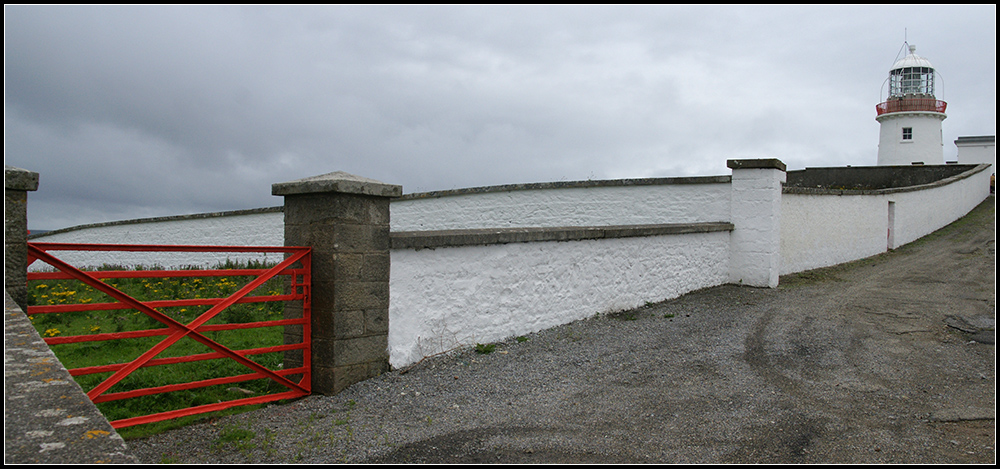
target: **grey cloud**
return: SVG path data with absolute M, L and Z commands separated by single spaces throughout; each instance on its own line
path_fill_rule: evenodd
M 995 132 L 995 6 L 913 8 L 840 6 L 819 7 L 415 6 L 257 7 L 127 7 L 5 6 L 5 162 L 41 173 L 29 223 L 38 229 L 123 218 L 270 206 L 282 202 L 270 196 L 269 184 L 339 170 L 402 185 L 406 192 L 495 184 L 569 179 L 724 174 L 726 157 L 778 157 L 793 167 L 874 163 L 878 131 L 873 106 L 904 29 L 945 76 L 950 118 L 945 123 L 946 154 L 954 137 Z

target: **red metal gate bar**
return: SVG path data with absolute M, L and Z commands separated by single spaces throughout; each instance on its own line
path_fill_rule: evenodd
M 184 390 L 217 385 L 222 384 L 229 384 L 238 382 L 266 378 L 259 373 L 248 374 L 216 378 L 209 379 L 178 384 L 167 385 L 113 393 L 105 393 L 93 400 L 96 403 L 118 400 L 180 390 Z M 279 371 L 278 374 L 300 374 L 295 371 Z
M 87 311 L 133 309 L 129 306 L 118 303 L 88 303 L 86 304 L 67 304 L 34 306 L 31 314 L 61 313 Z M 216 305 L 221 299 L 206 298 L 200 299 L 176 300 L 164 300 L 148 301 L 143 303 L 153 308 Z M 237 304 L 246 303 L 296 300 L 304 298 L 302 294 L 244 297 L 236 302 Z
M 78 280 L 142 312 L 175 330 L 171 335 L 115 373 L 87 393 L 92 400 L 161 352 L 182 338 L 188 336 L 209 347 L 291 389 L 308 392 L 300 386 L 241 356 L 199 333 L 195 329 L 209 320 L 224 309 L 234 304 L 236 300 L 249 293 L 278 273 L 301 259 L 306 253 L 298 253 L 292 255 L 260 277 L 251 282 L 191 322 L 185 325 L 149 307 L 119 290 L 104 283 L 84 272 L 52 256 L 29 243 L 28 248 L 31 255 L 71 275 Z
M 157 358 L 149 361 L 143 366 L 146 367 L 171 364 L 184 363 L 224 358 L 224 355 L 216 352 L 209 352 L 211 353 L 198 354 L 180 357 Z M 77 368 L 69 370 L 72 376 L 81 376 L 83 375 L 116 371 L 122 368 L 125 364 L 112 364 L 108 365 L 101 365 Z M 243 355 L 253 355 L 276 352 L 286 351 L 301 348 L 301 344 L 289 344 L 285 345 L 239 350 L 233 352 Z M 294 324 L 296 320 L 282 321 L 286 324 Z M 292 373 L 286 373 L 282 370 L 276 372 L 280 374 L 298 374 L 298 372 Z
M 121 307 L 138 310 L 169 327 L 162 329 L 136 332 L 146 335 L 168 335 L 168 337 L 130 363 L 80 369 L 77 374 L 95 373 L 98 367 L 106 371 L 116 370 L 112 375 L 87 394 L 95 402 L 120 399 L 134 396 L 250 379 L 268 378 L 288 388 L 288 392 L 267 396 L 265 402 L 287 397 L 296 397 L 309 394 L 308 378 L 309 348 L 307 343 L 249 350 L 234 351 L 204 336 L 203 331 L 292 324 L 303 324 L 304 338 L 308 338 L 309 284 L 309 248 L 279 247 L 189 246 L 120 245 L 89 245 L 54 243 L 29 243 L 29 264 L 38 258 L 60 270 L 65 274 L 56 275 L 31 273 L 30 278 L 70 278 L 78 280 L 121 302 L 120 304 L 102 304 L 100 309 L 117 309 Z M 124 273 L 86 273 L 48 254 L 46 250 L 232 252 L 292 252 L 286 259 L 270 269 L 232 269 L 219 273 L 215 271 L 169 271 L 143 271 Z M 260 276 L 225 299 L 195 300 L 171 300 L 143 303 L 97 279 L 100 278 L 198 276 L 239 276 L 240 274 Z M 251 374 L 192 383 L 102 395 L 112 386 L 140 367 L 171 362 L 194 361 L 219 357 L 227 357 L 253 370 Z M 280 300 L 296 298 L 303 300 L 304 319 L 272 321 L 235 325 L 204 325 L 218 313 L 235 304 L 265 298 L 269 301 L 276 301 L 275 297 L 247 297 L 246 295 L 278 274 L 291 275 L 293 292 L 302 289 L 301 294 L 281 295 Z M 304 366 L 302 371 L 294 370 L 272 371 L 248 359 L 244 355 L 293 349 L 302 348 Z M 154 359 L 152 358 L 187 335 L 217 352 L 189 357 Z M 176 306 L 185 303 L 214 306 L 187 325 L 182 324 L 154 309 L 152 305 L 156 303 L 158 307 Z M 117 428 L 214 410 L 219 406 L 210 405 L 122 420 L 111 423 Z M 33 313 L 63 312 L 98 309 L 93 307 L 83 309 L 59 305 L 41 311 L 31 307 Z M 223 408 L 259 401 L 260 397 L 223 402 Z M 302 383 L 295 383 L 285 378 L 285 374 L 303 374 Z M 122 333 L 101 334 L 102 338 L 122 338 Z M 290 265 L 303 260 L 304 269 L 289 269 Z M 48 343 L 71 343 L 46 339 Z M 301 276 L 305 281 L 300 284 L 296 279 Z
M 267 271 L 265 269 L 227 269 L 223 271 L 217 270 L 152 270 L 130 271 L 86 271 L 96 278 L 102 279 L 119 278 L 157 278 L 180 277 L 215 277 L 259 275 Z M 33 279 L 41 280 L 72 279 L 70 275 L 60 272 L 32 272 Z
M 45 339 L 45 342 L 50 345 L 54 345 L 85 342 L 94 342 L 118 339 L 130 339 L 168 335 L 172 331 L 168 328 L 162 328 L 160 329 L 151 329 L 136 331 L 96 334 L 84 336 L 50 337 Z M 302 319 L 282 319 L 284 320 L 263 321 L 251 323 L 233 324 L 204 325 L 196 329 L 200 332 L 280 326 L 302 324 Z
M 136 417 L 118 420 L 111 423 L 114 428 L 123 428 L 131 426 L 165 420 L 227 409 L 236 406 L 251 405 L 264 403 L 282 399 L 289 399 L 302 397 L 302 394 L 294 391 L 286 391 L 288 392 L 279 393 L 263 396 L 252 397 L 182 409 L 164 412 L 152 415 Z
M 60 250 L 79 251 L 110 251 L 135 252 L 254 252 L 288 253 L 295 250 L 308 249 L 303 247 L 257 246 L 214 246 L 192 245 L 164 245 L 142 244 L 91 244 L 83 243 L 79 244 L 73 243 L 40 243 L 32 242 L 31 244 L 44 251 Z

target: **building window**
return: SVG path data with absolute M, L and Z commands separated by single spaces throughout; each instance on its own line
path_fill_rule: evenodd
M 912 134 L 912 128 L 908 127 L 904 127 L 903 129 L 902 127 L 902 139 L 905 140 L 912 140 L 913 135 Z

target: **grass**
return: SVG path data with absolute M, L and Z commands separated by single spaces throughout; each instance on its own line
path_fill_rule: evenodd
M 97 403 L 98 409 L 111 421 L 247 397 L 286 391 L 285 387 L 266 378 Z M 90 311 L 32 314 L 29 318 L 39 334 L 46 338 L 128 332 L 164 328 L 164 324 L 132 308 Z M 106 279 L 108 284 L 141 301 L 226 297 L 252 280 L 251 276 Z M 109 393 L 247 374 L 252 371 L 233 360 L 226 358 L 144 367 L 140 368 L 109 389 Z M 161 336 L 49 345 L 66 369 L 130 362 L 165 338 Z M 117 301 L 77 280 L 31 280 L 28 285 L 28 306 L 113 303 Z M 283 343 L 284 326 L 212 331 L 203 332 L 205 336 L 233 350 L 279 345 Z M 283 301 L 236 304 L 224 310 L 205 324 L 229 324 L 283 319 Z M 160 422 L 121 428 L 118 432 L 126 439 L 139 438 L 202 420 L 260 407 L 267 404 L 261 404 Z M 212 352 L 210 348 L 186 336 L 158 354 L 156 358 L 179 357 Z M 208 310 L 210 306 L 156 307 L 159 312 L 186 324 Z M 279 276 L 258 287 L 250 296 L 270 296 L 283 294 L 285 279 Z M 283 351 L 247 356 L 268 369 L 279 370 L 284 359 Z M 74 377 L 86 393 L 113 373 L 105 372 Z M 225 262 L 214 269 L 259 269 L 274 266 L 253 262 L 243 263 Z M 164 270 L 158 266 L 129 267 L 106 265 L 94 270 Z
M 235 426 L 227 426 L 220 432 L 219 436 L 214 443 L 215 448 L 221 450 L 230 445 L 234 446 L 238 449 L 249 449 L 251 444 L 250 441 L 256 437 L 256 433 L 248 429 Z

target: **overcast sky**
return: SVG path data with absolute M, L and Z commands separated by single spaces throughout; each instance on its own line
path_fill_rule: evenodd
M 905 40 L 934 65 L 943 81 L 936 95 L 949 103 L 944 129 L 944 159 L 954 159 L 957 136 L 996 135 L 996 6 L 823 6 L 817 7 L 704 6 L 674 7 L 564 6 L 100 7 L 5 6 L 5 164 L 40 173 L 40 190 L 29 194 L 29 229 L 53 229 L 105 221 L 275 206 L 284 202 L 271 194 L 271 184 L 340 170 L 403 187 L 405 193 L 511 183 L 728 174 L 727 158 L 779 158 L 791 168 L 875 164 L 879 130 L 874 107 L 885 95 L 883 84 Z

